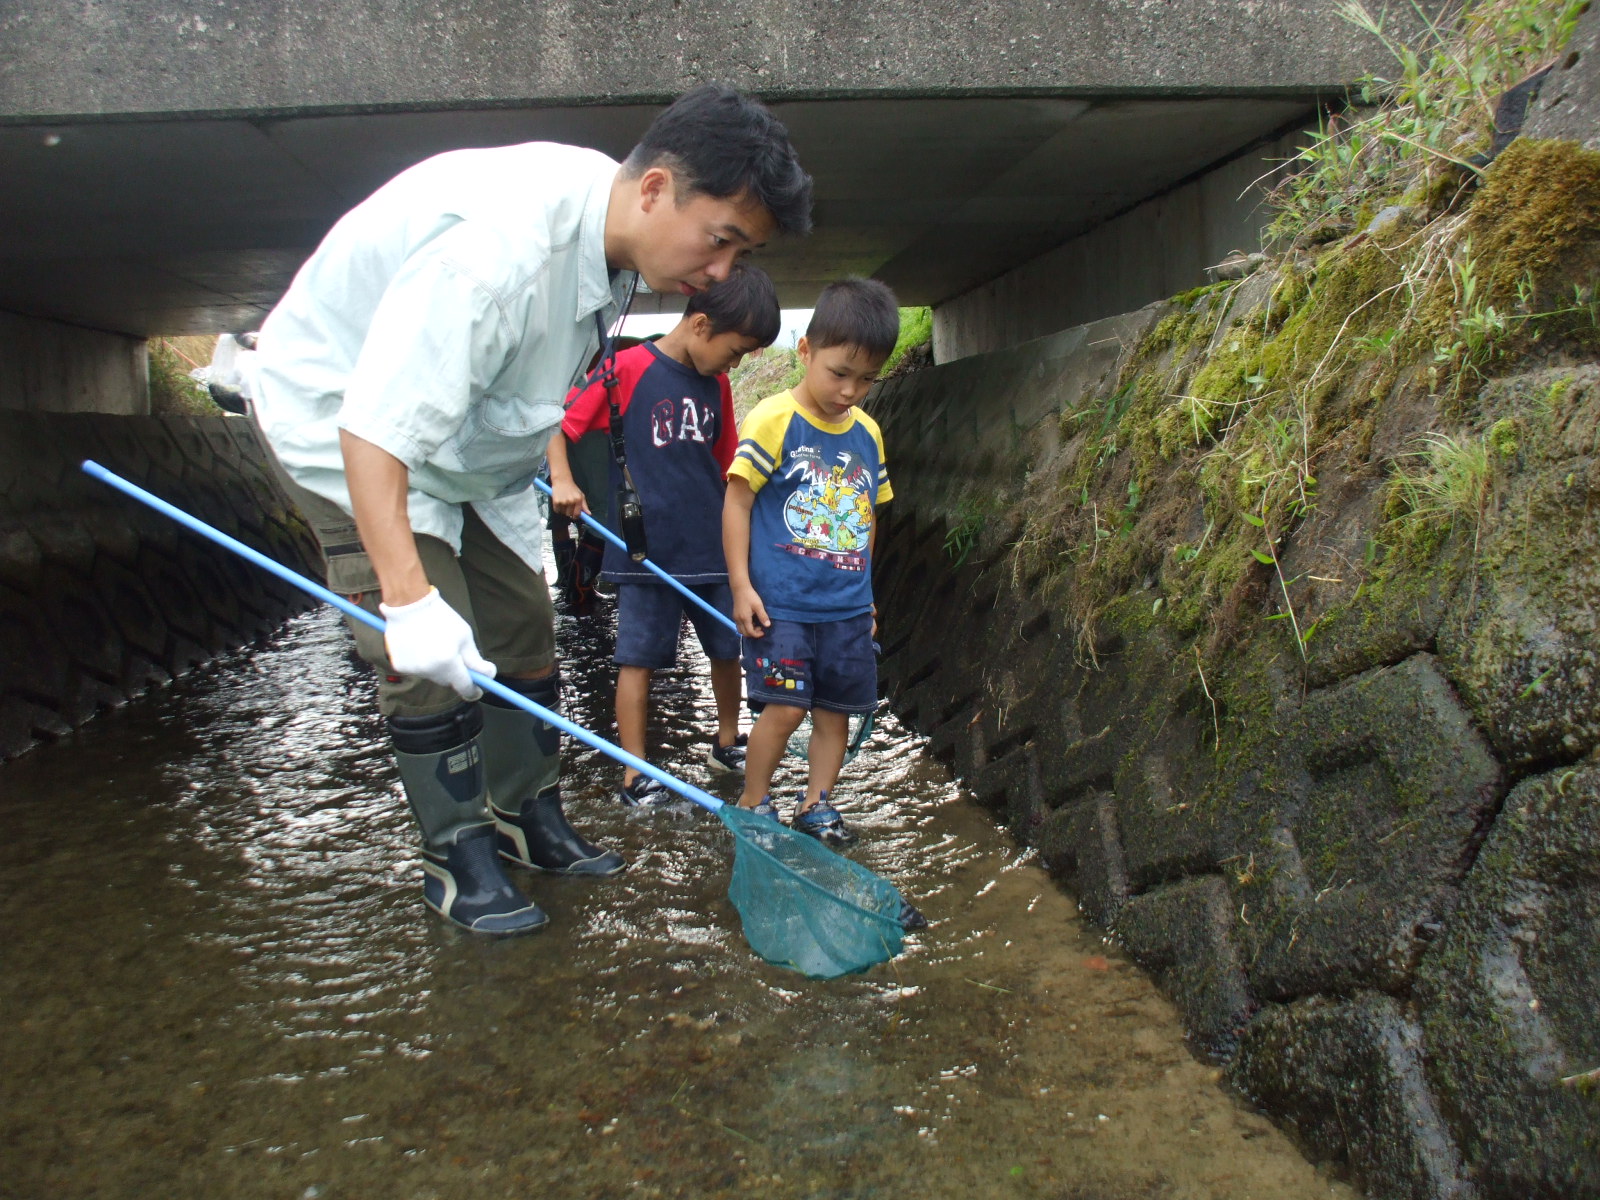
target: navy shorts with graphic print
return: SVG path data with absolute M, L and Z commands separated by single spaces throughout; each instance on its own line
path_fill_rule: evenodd
M 683 616 L 688 615 L 708 659 L 726 660 L 739 658 L 739 635 L 668 585 L 642 582 L 621 582 L 617 584 L 617 625 L 613 664 L 655 670 L 675 666 Z M 689 585 L 689 589 L 731 620 L 732 602 L 730 587 L 725 583 Z
M 819 623 L 801 623 L 774 618 L 762 637 L 742 639 L 742 657 L 749 701 L 756 704 L 771 703 L 852 714 L 873 712 L 877 702 L 877 665 L 872 638 L 873 619 L 870 613 L 838 621 Z

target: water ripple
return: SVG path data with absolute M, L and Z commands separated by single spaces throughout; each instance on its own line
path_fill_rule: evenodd
M 837 802 L 864 835 L 854 857 L 913 897 L 933 921 L 897 959 L 865 975 L 818 983 L 770 967 L 751 956 L 726 893 L 733 849 L 720 821 L 700 811 L 648 814 L 615 804 L 620 771 L 591 749 L 569 747 L 562 783 L 573 820 L 632 859 L 626 875 L 605 881 L 516 876 L 553 918 L 544 934 L 501 942 L 456 933 L 422 910 L 412 829 L 364 668 L 332 613 L 300 617 L 267 643 L 144 699 L 0 771 L 9 828 L 0 856 L 3 913 L 0 1051 L 8 1076 L 0 1154 L 17 1195 L 308 1196 L 721 1196 L 757 1190 L 774 1197 L 1175 1196 L 1202 1198 L 1352 1196 L 1309 1169 L 1273 1130 L 1218 1089 L 1213 1071 L 1186 1054 L 1171 1007 L 1078 921 L 1074 907 L 889 715 L 838 782 Z M 731 800 L 737 782 L 710 776 L 704 757 L 715 716 L 703 659 L 695 652 L 660 678 L 650 737 L 655 762 Z M 560 623 L 569 716 L 602 732 L 610 729 L 609 627 L 604 617 Z M 803 784 L 803 764 L 785 763 L 777 791 L 791 797 Z

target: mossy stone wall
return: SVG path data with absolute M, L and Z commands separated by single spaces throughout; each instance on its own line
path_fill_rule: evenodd
M 1345 1163 L 1375 1197 L 1600 1198 L 1600 1025 L 1593 1018 L 1600 925 L 1600 627 L 1600 378 L 1592 326 L 1522 324 L 1488 351 L 1452 352 L 1452 314 L 1389 304 L 1409 268 L 1392 241 L 1357 234 L 1268 265 L 1261 275 L 998 353 L 927 369 L 881 385 L 867 405 L 883 425 L 897 498 L 885 515 L 876 570 L 886 682 L 897 709 L 965 781 L 1162 983 L 1186 1017 L 1196 1051 L 1226 1064 L 1232 1083 L 1299 1131 L 1314 1153 Z M 1539 221 L 1569 249 L 1502 273 L 1558 296 L 1600 241 L 1600 229 L 1501 202 L 1553 161 L 1584 180 L 1600 165 L 1536 143 L 1518 146 L 1483 184 L 1479 238 L 1515 245 L 1513 224 Z M 1441 444 L 1477 466 L 1458 508 L 1420 498 L 1446 471 Z M 1514 250 L 1477 265 L 1491 280 Z

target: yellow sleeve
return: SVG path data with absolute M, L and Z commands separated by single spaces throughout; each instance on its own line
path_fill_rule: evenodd
M 872 418 L 858 410 L 857 418 L 869 432 L 875 441 L 879 460 L 875 506 L 884 504 L 893 499 L 893 492 L 888 473 L 883 439 L 880 428 Z
M 786 391 L 762 400 L 747 415 L 740 429 L 740 437 L 733 461 L 726 473 L 729 478 L 737 476 L 747 481 L 753 492 L 758 492 L 769 479 L 781 456 L 784 441 L 795 407 L 792 394 Z

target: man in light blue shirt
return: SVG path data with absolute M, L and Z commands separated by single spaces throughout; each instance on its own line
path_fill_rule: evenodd
M 444 153 L 404 171 L 340 220 L 309 259 L 261 330 L 250 380 L 255 418 L 321 543 L 330 586 L 385 617 L 386 636 L 350 621 L 361 654 L 380 671 L 379 697 L 412 811 L 421 829 L 425 903 L 461 927 L 497 935 L 531 931 L 548 919 L 508 881 L 499 860 L 566 874 L 608 875 L 624 869 L 622 857 L 589 843 L 564 819 L 559 792 L 558 736 L 553 727 L 476 689 L 467 672 L 488 674 L 551 709 L 559 703 L 552 612 L 542 570 L 542 519 L 530 482 L 565 399 L 636 279 L 657 292 L 692 293 L 726 277 L 734 262 L 778 233 L 807 233 L 812 190 L 782 127 L 763 106 L 726 87 L 707 85 L 683 96 L 659 116 L 622 165 L 593 150 L 543 143 Z

